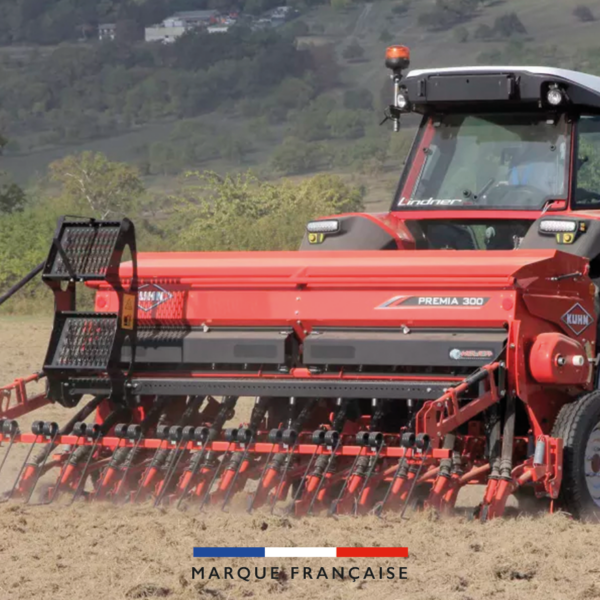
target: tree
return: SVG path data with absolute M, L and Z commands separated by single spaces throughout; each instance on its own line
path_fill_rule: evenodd
M 306 223 L 318 216 L 358 211 L 363 208 L 364 190 L 346 185 L 340 178 L 329 175 L 322 175 L 302 180 L 299 184 L 286 181 L 275 183 L 261 181 L 251 173 L 222 177 L 214 173 L 193 173 L 188 175 L 188 181 L 183 191 L 175 196 L 176 212 L 169 225 L 178 247 L 182 249 L 207 250 L 290 250 L 298 248 L 305 230 Z
M 469 33 L 465 26 L 460 26 L 456 28 L 455 28 L 453 32 L 454 39 L 458 42 L 461 43 L 465 43 L 467 42 L 469 37 Z
M 6 174 L 0 174 L 0 214 L 10 214 L 16 212 L 21 212 L 24 208 L 26 204 L 26 195 L 22 188 L 13 182 L 6 180 Z
M 385 43 L 387 43 L 393 40 L 393 37 L 389 30 L 385 28 L 381 31 L 379 38 L 379 40 Z
M 527 30 L 516 14 L 517 13 L 511 12 L 496 18 L 494 22 L 493 33 L 500 37 L 510 37 L 514 35 L 523 35 L 527 34 Z
M 591 10 L 588 6 L 584 5 L 579 5 L 574 8 L 572 13 L 579 21 L 584 22 L 593 22 L 595 19 L 593 14 Z
M 481 24 L 475 29 L 474 36 L 475 39 L 485 41 L 489 40 L 493 37 L 494 33 L 493 29 L 489 25 L 485 24 Z
M 132 208 L 134 202 L 145 190 L 138 171 L 135 167 L 122 163 L 110 161 L 104 154 L 86 151 L 79 155 L 71 155 L 50 164 L 49 169 L 52 180 L 60 184 L 63 196 L 72 202 L 73 206 L 89 211 L 96 215 L 102 216 L 110 212 L 123 214 Z
M 343 102 L 344 108 L 355 110 L 373 110 L 373 96 L 370 90 L 363 88 L 356 89 L 346 90 L 344 93 Z
M 350 61 L 355 60 L 359 60 L 363 58 L 365 52 L 363 47 L 355 39 L 345 48 L 342 52 L 343 58 Z
M 316 170 L 320 164 L 323 155 L 321 145 L 313 142 L 309 142 L 293 137 L 287 137 L 275 151 L 272 160 L 272 164 L 274 169 L 286 175 L 310 172 Z

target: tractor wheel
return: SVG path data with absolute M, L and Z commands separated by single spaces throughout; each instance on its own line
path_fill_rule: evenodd
M 563 406 L 555 422 L 552 435 L 563 439 L 564 448 L 563 457 L 563 476 L 559 499 L 564 509 L 577 518 L 600 517 L 600 390 L 595 390 L 582 396 L 573 403 Z

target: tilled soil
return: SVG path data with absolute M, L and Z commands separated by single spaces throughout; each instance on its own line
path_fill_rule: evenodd
M 599 525 L 574 522 L 563 514 L 535 516 L 518 512 L 515 502 L 508 518 L 484 524 L 469 521 L 467 507 L 478 503 L 483 490 L 472 488 L 461 497 L 462 515 L 437 520 L 431 513 L 412 515 L 408 521 L 393 513 L 382 520 L 373 517 L 328 519 L 324 516 L 298 519 L 270 515 L 267 509 L 246 514 L 244 498 L 236 497 L 228 514 L 213 507 L 201 512 L 196 506 L 184 512 L 173 509 L 154 509 L 151 504 L 119 507 L 106 503 L 40 506 L 26 506 L 16 501 L 0 505 L 0 600 L 66 600 L 164 598 L 171 600 L 264 598 L 299 599 L 305 598 L 403 600 L 478 600 L 482 599 L 585 600 L 600 598 L 600 534 Z M 409 559 L 193 559 L 193 546 L 409 546 Z M 36 319 L 1 319 L 0 324 L 0 382 L 38 370 L 45 352 L 51 323 Z M 34 417 L 65 422 L 70 411 L 50 405 Z M 11 471 L 1 473 L 2 488 L 9 488 L 25 451 L 11 455 Z M 379 580 L 379 567 L 397 570 L 407 566 L 407 579 Z M 279 567 L 279 579 L 257 579 L 264 567 Z M 248 583 L 236 576 L 239 567 L 251 569 Z M 344 579 L 333 579 L 332 567 L 344 568 Z M 192 577 L 192 568 L 204 568 L 205 578 Z M 233 579 L 225 579 L 224 567 L 232 567 Z M 304 568 L 311 568 L 312 579 L 302 579 Z M 220 577 L 207 578 L 215 566 Z

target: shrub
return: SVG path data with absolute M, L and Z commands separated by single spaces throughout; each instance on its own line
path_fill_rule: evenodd
M 342 52 L 343 58 L 347 60 L 358 60 L 364 57 L 364 48 L 354 39 Z
M 579 5 L 574 8 L 572 13 L 579 21 L 584 22 L 593 22 L 595 19 L 593 14 L 591 10 L 588 6 L 584 5 Z
M 460 43 L 465 43 L 467 42 L 469 37 L 469 33 L 465 26 L 461 26 L 454 29 L 453 34 L 455 40 Z

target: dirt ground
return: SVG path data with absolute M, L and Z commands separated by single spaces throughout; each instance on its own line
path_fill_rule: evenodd
M 392 514 L 381 520 L 374 517 L 329 519 L 323 516 L 301 519 L 271 516 L 266 509 L 247 515 L 242 497 L 236 500 L 228 514 L 217 509 L 197 510 L 155 509 L 150 505 L 116 507 L 111 504 L 28 506 L 16 501 L 0 505 L 0 600 L 64 600 L 165 598 L 169 600 L 267 598 L 298 600 L 305 598 L 403 600 L 477 600 L 491 598 L 501 600 L 600 600 L 600 525 L 574 522 L 562 514 L 533 516 L 518 511 L 514 501 L 508 518 L 483 525 L 468 520 L 464 515 L 438 520 L 430 514 L 411 515 L 409 521 Z M 193 546 L 409 546 L 409 559 L 193 559 Z M 51 323 L 41 319 L 0 319 L 0 382 L 4 383 L 41 367 Z M 10 469 L 0 473 L 0 488 L 10 487 L 25 450 L 11 458 Z M 379 568 L 407 566 L 407 580 L 378 580 Z M 250 581 L 224 580 L 224 567 L 248 567 L 251 571 Z M 65 422 L 70 411 L 53 406 L 41 410 L 35 417 Z M 279 567 L 282 576 L 278 580 L 254 578 L 254 567 Z M 472 487 L 459 500 L 463 508 L 475 505 L 483 491 Z M 292 578 L 292 567 L 311 567 L 313 579 Z M 345 567 L 345 578 L 332 580 L 333 567 Z M 192 567 L 205 568 L 205 579 L 192 578 Z M 222 579 L 207 579 L 211 567 L 216 566 Z M 316 579 L 320 567 L 325 567 L 329 579 Z M 349 568 L 358 566 L 358 580 L 348 576 Z M 376 579 L 369 578 L 367 568 L 371 568 Z

